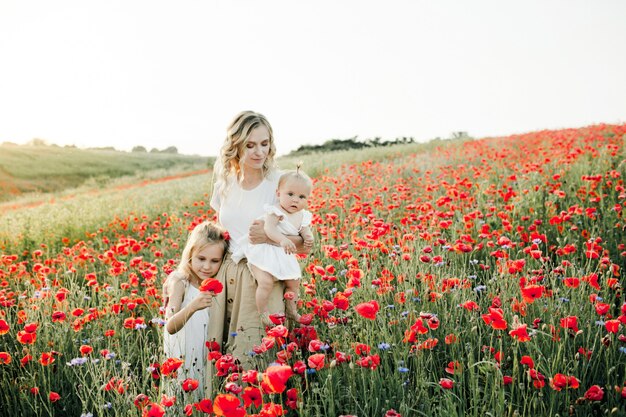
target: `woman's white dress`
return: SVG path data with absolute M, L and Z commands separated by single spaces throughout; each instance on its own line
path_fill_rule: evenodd
M 184 359 L 184 363 L 178 371 L 178 386 L 172 391 L 179 392 L 180 388 L 180 383 L 187 378 L 192 378 L 198 380 L 199 386 L 195 392 L 202 398 L 204 394 L 204 377 L 206 361 L 208 350 L 205 344 L 207 340 L 207 331 L 209 319 L 209 308 L 195 312 L 188 320 L 183 328 L 174 334 L 169 334 L 164 328 L 164 352 L 167 358 L 175 358 Z M 200 290 L 186 282 L 186 287 L 181 309 L 185 307 L 199 294 Z
M 233 260 L 237 262 L 244 257 L 247 259 L 249 265 L 253 265 L 271 274 L 278 280 L 291 280 L 301 278 L 301 269 L 295 254 L 286 254 L 283 248 L 279 246 L 268 244 L 252 244 L 245 238 L 239 246 L 238 250 L 233 255 Z M 274 215 L 278 216 L 279 220 L 277 224 L 277 229 L 286 236 L 298 236 L 302 228 L 310 225 L 312 217 L 311 211 L 303 210 L 302 221 L 297 227 L 286 218 L 286 213 L 278 206 L 271 204 L 266 204 L 263 208 L 267 215 Z

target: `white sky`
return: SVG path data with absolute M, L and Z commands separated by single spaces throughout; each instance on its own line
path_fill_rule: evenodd
M 333 138 L 413 137 L 420 141 L 450 136 L 452 131 L 466 131 L 476 137 L 510 134 L 546 128 L 577 127 L 600 122 L 626 122 L 626 0 L 456 0 L 318 0 L 314 1 L 286 0 L 75 0 L 0 0 L 0 141 L 23 143 L 37 137 L 59 145 L 110 146 L 126 151 L 139 144 L 149 149 L 176 146 L 180 153 L 216 155 L 223 141 L 226 127 L 237 111 L 251 109 L 266 114 L 274 129 L 280 155 L 305 143 L 314 144 Z

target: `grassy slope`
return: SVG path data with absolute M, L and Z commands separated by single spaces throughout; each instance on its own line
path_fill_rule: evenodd
M 163 182 L 145 180 L 146 175 L 121 178 L 107 182 L 100 187 L 85 186 L 44 195 L 23 196 L 8 203 L 0 204 L 0 250 L 9 253 L 18 253 L 24 250 L 29 250 L 41 243 L 61 247 L 60 236 L 67 237 L 73 242 L 84 238 L 85 234 L 103 228 L 115 217 L 123 218 L 132 214 L 142 213 L 151 216 L 164 211 L 180 212 L 190 209 L 189 204 L 201 200 L 207 201 L 212 185 L 212 173 L 203 173 Z M 302 161 L 304 170 L 313 177 L 323 176 L 333 171 L 334 175 L 347 169 L 348 164 L 356 164 L 366 161 L 392 160 L 408 154 L 425 155 L 437 146 L 453 145 L 454 141 L 435 141 L 424 144 L 414 144 L 362 150 L 319 153 L 302 157 L 281 157 L 276 161 L 280 169 L 294 169 L 297 162 Z M 430 161 L 424 160 L 424 168 L 429 167 Z
M 89 179 L 98 179 L 105 182 L 112 178 L 116 178 L 154 170 L 167 170 L 179 172 L 209 168 L 211 160 L 207 157 L 152 153 L 133 153 L 104 150 L 90 150 L 52 146 L 10 146 L 2 145 L 0 149 L 0 201 L 8 201 L 27 192 L 53 192 L 79 186 Z

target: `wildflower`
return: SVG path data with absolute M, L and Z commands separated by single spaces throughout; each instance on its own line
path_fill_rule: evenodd
M 289 379 L 293 374 L 293 370 L 289 366 L 285 365 L 274 365 L 267 368 L 263 375 L 263 383 L 264 389 L 270 393 L 281 393 L 286 389 L 286 384 Z M 324 356 L 323 354 L 317 354 L 319 355 Z
M 7 333 L 10 329 L 10 327 L 6 321 L 2 319 L 1 321 L 0 319 L 0 335 L 3 335 Z
M 444 389 L 452 389 L 454 385 L 455 382 L 452 380 L 448 378 L 441 378 L 439 382 L 439 385 Z
M 383 342 L 381 343 L 379 343 L 378 346 L 379 349 L 385 351 L 385 350 L 389 350 L 391 346 L 387 343 Z
M 84 364 L 88 361 L 88 358 L 81 357 L 79 358 L 74 358 L 68 363 L 66 364 L 69 366 L 80 366 Z
M 46 366 L 50 365 L 51 364 L 55 361 L 54 354 L 56 352 L 42 352 L 39 361 L 41 365 Z
M 211 292 L 216 295 L 222 292 L 223 290 L 223 284 L 218 280 L 214 278 L 208 278 L 204 280 L 203 280 L 199 288 L 201 292 L 202 291 Z
M 597 385 L 593 385 L 585 392 L 584 397 L 586 399 L 590 401 L 602 401 L 603 397 L 604 397 L 604 393 L 603 389 L 599 386 Z
M 160 404 L 156 403 L 152 403 L 148 405 L 148 406 L 144 408 L 142 413 L 142 417 L 163 417 L 165 413 L 165 410 Z
M 562 318 L 560 321 L 560 326 L 564 328 L 574 332 L 575 333 L 577 333 L 579 329 L 578 328 L 578 318 L 575 316 L 567 316 L 569 317 Z
M 564 388 L 573 388 L 575 389 L 579 387 L 579 380 L 573 376 L 568 376 L 558 373 L 552 378 L 550 378 L 550 385 L 555 391 L 560 391 Z
M 356 306 L 355 307 L 356 312 L 363 317 L 372 320 L 376 319 L 376 315 L 380 308 L 378 302 L 374 300 L 362 303 L 361 303 Z
M 212 411 L 212 401 L 209 399 L 205 398 L 196 403 L 194 403 L 193 406 L 197 410 L 201 412 L 206 414 L 210 414 Z M 190 410 L 188 415 L 191 415 L 194 411 Z
M 616 319 L 611 319 L 613 320 L 608 320 L 604 323 L 606 330 L 610 333 L 617 333 L 620 325 L 620 321 Z
M 7 352 L 0 352 L 0 365 L 7 365 L 11 363 L 12 359 L 11 355 Z
M 529 356 L 525 355 L 521 357 L 520 364 L 528 366 L 531 369 L 533 369 L 535 365 L 533 359 Z
M 509 331 L 509 335 L 519 342 L 526 342 L 530 340 L 530 337 L 527 332 L 527 326 L 528 325 L 524 324 L 516 328 L 516 329 Z
M 60 401 L 61 396 L 57 393 L 53 391 L 52 390 L 49 394 L 49 400 L 52 402 L 57 402 L 59 399 Z
M 183 360 L 176 358 L 167 358 L 160 367 L 162 375 L 167 376 L 175 376 L 177 370 L 183 365 Z
M 490 307 L 489 310 L 489 314 L 484 314 L 481 316 L 485 323 L 490 326 L 494 329 L 499 330 L 505 330 L 507 327 L 507 323 L 503 317 L 503 313 L 502 309 Z
M 253 403 L 257 408 L 261 406 L 262 402 L 262 394 L 260 389 L 256 387 L 251 387 L 249 386 L 244 389 L 243 393 L 244 407 L 247 408 Z
M 324 367 L 325 363 L 325 354 L 314 354 L 309 357 L 307 362 L 309 367 L 309 368 L 313 369 L 318 370 Z
M 219 394 L 214 398 L 213 405 L 213 412 L 216 416 L 233 417 L 244 417 L 246 413 L 245 409 L 241 407 L 241 403 L 239 399 L 235 396 L 231 394 Z

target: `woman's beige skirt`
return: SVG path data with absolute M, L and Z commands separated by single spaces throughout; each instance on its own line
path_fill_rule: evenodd
M 258 362 L 253 358 L 252 349 L 255 345 L 260 345 L 262 337 L 265 336 L 265 330 L 256 307 L 255 297 L 257 284 L 249 269 L 245 258 L 236 264 L 231 259 L 228 253 L 216 277 L 223 284 L 224 290 L 215 297 L 209 311 L 208 341 L 215 341 L 223 347 L 222 352 L 231 354 L 239 360 L 244 369 L 253 369 Z M 283 282 L 276 281 L 268 301 L 268 309 L 270 313 L 284 312 L 283 290 L 284 292 Z M 212 394 L 211 382 L 214 364 L 208 361 L 206 374 L 208 395 Z

